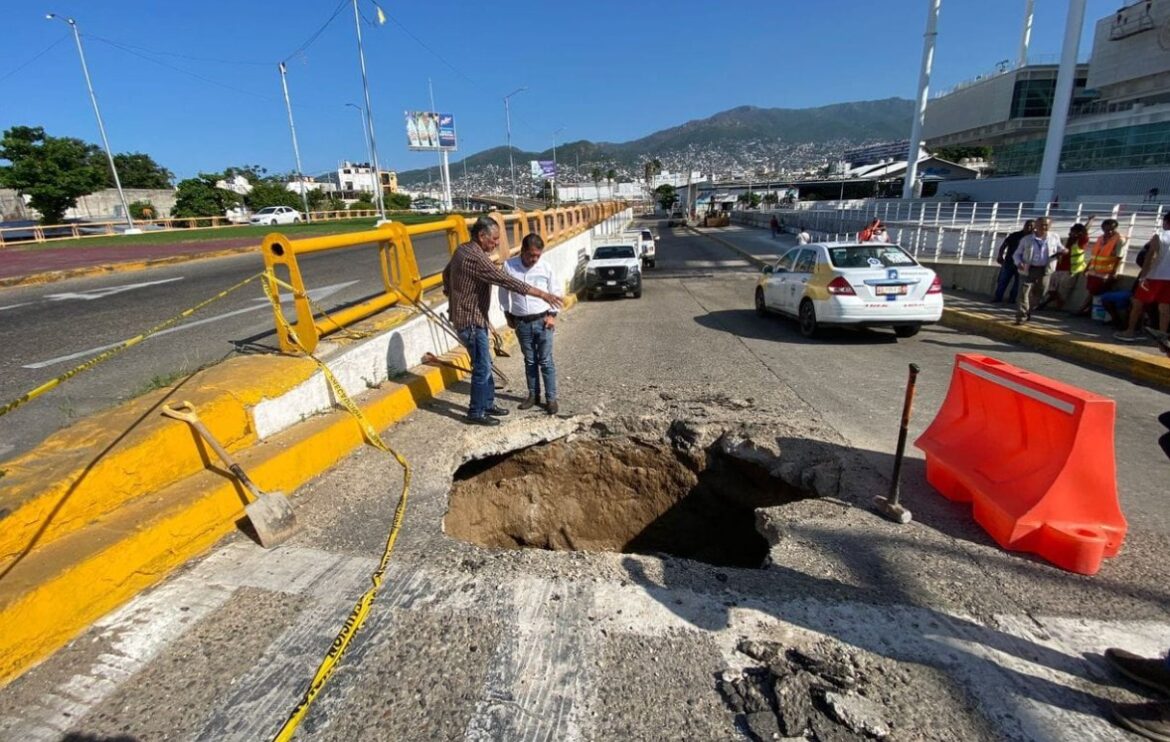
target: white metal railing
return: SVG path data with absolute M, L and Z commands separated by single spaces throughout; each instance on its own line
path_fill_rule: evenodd
M 885 222 L 890 239 L 923 259 L 993 264 L 1000 242 L 1010 233 L 1019 229 L 1025 220 L 1045 216 L 1052 220 L 1052 230 L 1063 238 L 1071 225 L 1094 216 L 1093 232 L 1106 217 L 1118 220 L 1120 233 L 1131 243 L 1120 255 L 1124 264 L 1128 249 L 1141 246 L 1133 244 L 1134 234 L 1143 245 L 1149 232 L 1159 228 L 1167 206 L 1152 202 L 1129 204 L 1114 203 L 1036 204 L 1029 202 L 954 202 L 890 199 L 833 202 L 802 202 L 793 207 L 756 211 L 733 211 L 733 220 L 766 229 L 772 216 L 781 217 L 787 230 L 794 231 L 801 226 L 806 227 L 816 240 L 855 239 L 859 231 L 875 217 Z

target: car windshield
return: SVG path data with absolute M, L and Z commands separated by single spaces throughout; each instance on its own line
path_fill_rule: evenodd
M 275 213 L 277 209 L 276 207 L 265 207 L 256 212 L 258 214 L 264 214 Z
M 649 231 L 642 231 L 641 235 L 642 239 L 647 240 L 652 240 L 654 235 Z
M 611 259 L 632 258 L 636 257 L 635 249 L 631 246 L 603 246 L 597 248 L 594 254 L 594 259 Z
M 869 244 L 827 248 L 833 266 L 839 268 L 879 268 L 914 265 L 915 261 L 911 256 L 895 245 L 884 245 Z

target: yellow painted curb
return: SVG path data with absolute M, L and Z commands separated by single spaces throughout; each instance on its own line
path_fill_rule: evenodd
M 941 324 L 958 329 L 968 330 L 984 336 L 1030 346 L 1064 357 L 1115 372 L 1170 391 L 1170 359 L 1118 344 L 1073 338 L 1064 333 L 1026 325 L 1018 326 L 992 316 L 976 312 L 944 308 Z
M 207 259 L 257 252 L 259 246 L 254 245 L 245 247 L 198 253 L 191 253 L 138 261 L 130 261 L 105 264 L 5 278 L 0 278 L 0 287 L 6 287 L 44 284 L 72 278 L 137 271 L 172 264 L 184 263 Z
M 243 517 L 243 494 L 235 481 L 217 470 L 205 470 L 137 501 L 102 522 L 99 527 L 78 531 L 36 551 L 10 568 L 0 579 L 0 684 L 6 683 L 65 644 L 101 616 L 209 548 Z M 339 410 L 324 414 L 237 454 L 241 464 L 262 489 L 291 492 L 336 464 L 364 442 L 360 427 L 348 413 Z M 402 419 L 462 376 L 455 369 L 422 366 L 411 370 L 415 378 L 371 392 L 361 407 L 374 426 L 381 430 Z M 466 365 L 466 352 L 445 354 L 444 359 Z

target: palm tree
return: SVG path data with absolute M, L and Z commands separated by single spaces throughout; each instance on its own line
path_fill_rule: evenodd
M 591 169 L 590 175 L 595 187 L 595 192 L 598 201 L 600 201 L 599 182 L 602 177 L 602 171 L 598 166 Z
M 617 174 L 614 168 L 609 168 L 606 173 L 606 178 L 609 189 L 609 196 L 612 201 L 613 198 L 613 182 L 616 178 Z

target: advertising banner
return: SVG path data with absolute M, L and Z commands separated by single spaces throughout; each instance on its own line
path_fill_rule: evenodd
M 405 111 L 408 148 L 415 151 L 438 151 L 442 150 L 453 151 L 457 149 L 457 142 L 453 115 L 433 112 Z
M 556 164 L 552 161 L 544 161 L 530 160 L 531 176 L 534 179 L 551 179 L 555 178 L 556 172 Z

